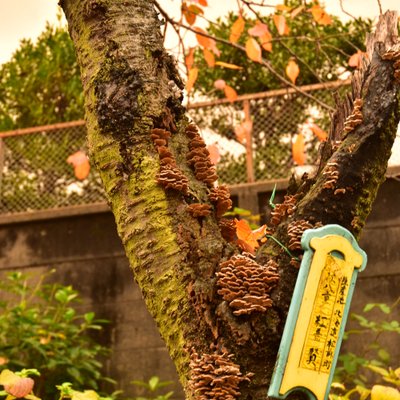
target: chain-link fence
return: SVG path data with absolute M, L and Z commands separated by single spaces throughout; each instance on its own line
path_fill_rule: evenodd
M 279 90 L 251 95 L 241 96 L 233 104 L 223 99 L 213 102 L 193 104 L 189 108 L 189 114 L 199 126 L 217 167 L 220 183 L 234 184 L 289 177 L 295 164 L 292 155 L 292 144 L 296 135 L 301 132 L 305 137 L 306 163 L 313 164 L 316 159 L 318 139 L 313 133 L 307 131 L 308 123 L 317 123 L 319 127 L 326 130 L 328 126 L 328 112 L 314 100 L 305 97 L 292 90 Z M 87 177 L 77 179 L 77 170 L 67 163 L 69 156 L 78 152 L 86 152 L 86 128 L 83 120 L 46 126 L 0 133 L 0 213 L 7 214 L 29 211 L 59 208 L 74 205 L 104 202 L 105 198 L 99 176 L 93 165 Z M 343 87 L 343 81 L 326 85 L 312 85 L 301 88 L 327 104 L 332 105 L 332 90 Z

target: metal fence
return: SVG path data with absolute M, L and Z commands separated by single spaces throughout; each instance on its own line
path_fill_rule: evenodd
M 295 164 L 292 155 L 292 144 L 296 135 L 301 131 L 305 136 L 306 164 L 315 164 L 318 142 L 316 136 L 306 130 L 307 124 L 312 122 L 326 130 L 328 126 L 328 112 L 314 101 L 292 90 L 288 89 L 241 96 L 233 104 L 225 99 L 210 102 L 197 103 L 189 106 L 189 115 L 197 123 L 217 165 L 220 183 L 234 184 L 289 177 Z M 47 126 L 24 129 L 0 133 L 0 214 L 8 214 L 38 210 L 59 208 L 74 205 L 104 202 L 105 198 L 99 176 L 93 165 L 88 176 L 82 180 L 77 179 L 73 168 L 67 162 L 68 157 L 78 151 L 86 152 L 86 129 L 84 120 Z M 326 103 L 332 105 L 332 91 L 345 87 L 347 82 L 340 81 L 324 85 L 311 85 L 300 88 Z

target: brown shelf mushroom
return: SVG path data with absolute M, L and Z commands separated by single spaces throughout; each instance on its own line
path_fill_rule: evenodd
M 220 264 L 219 272 L 217 272 L 217 280 L 218 294 L 222 296 L 224 300 L 228 302 L 230 307 L 234 309 L 233 314 L 236 315 L 250 314 L 253 312 L 265 312 L 268 308 L 272 306 L 272 301 L 269 296 L 269 292 L 275 287 L 279 279 L 277 271 L 277 264 L 272 260 L 263 266 L 260 265 L 252 259 L 244 255 L 236 255 L 228 260 Z

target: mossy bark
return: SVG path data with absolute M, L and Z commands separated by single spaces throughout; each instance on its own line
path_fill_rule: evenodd
M 196 399 L 195 388 L 190 383 L 196 372 L 190 364 L 191 354 L 197 354 L 197 361 L 207 354 L 216 361 L 226 353 L 231 354 L 229 360 L 240 368 L 241 374 L 254 373 L 250 380 L 240 379 L 240 394 L 237 398 L 250 400 L 265 399 L 297 271 L 288 264 L 289 259 L 280 247 L 271 242 L 260 253 L 260 259 L 277 261 L 280 266 L 280 284 L 271 294 L 275 304 L 266 312 L 237 316 L 217 292 L 217 271 L 221 262 L 239 250 L 221 237 L 216 213 L 203 217 L 193 217 L 188 211 L 189 204 L 200 203 L 214 207 L 208 196 L 210 186 L 198 180 L 186 160 L 189 149 L 188 122 L 182 106 L 180 90 L 183 86 L 172 59 L 163 49 L 160 24 L 152 2 L 147 0 L 60 0 L 69 24 L 70 33 L 76 47 L 84 90 L 90 155 L 100 173 L 126 253 L 149 310 L 158 325 L 176 367 L 188 399 Z M 367 125 L 358 129 L 356 135 L 350 135 L 335 156 L 341 164 L 338 183 L 354 188 L 341 198 L 332 191 L 323 190 L 323 177 L 303 185 L 302 199 L 292 219 L 340 223 L 357 234 L 365 219 L 379 184 L 383 178 L 398 116 L 398 86 L 394 85 L 392 65 L 382 63 L 376 67 L 385 77 L 385 85 L 371 84 L 365 96 L 372 103 L 366 116 Z M 189 191 L 165 189 L 157 183 L 161 160 L 150 135 L 155 128 L 173 132 L 167 146 L 179 169 L 189 182 Z M 287 226 L 290 221 L 285 219 L 277 230 L 277 235 L 283 243 L 288 243 Z M 340 215 L 332 211 L 344 201 L 347 207 Z M 379 129 L 375 129 L 375 107 L 379 107 Z M 390 93 L 388 102 L 380 101 Z M 351 155 L 347 150 L 350 145 L 352 149 Z

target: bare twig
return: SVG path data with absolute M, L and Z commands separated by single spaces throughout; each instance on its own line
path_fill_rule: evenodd
M 343 0 L 339 0 L 340 2 L 340 7 L 342 12 L 347 15 L 356 20 L 357 19 L 356 17 L 345 10 L 343 4 Z
M 380 0 L 377 0 L 380 12 L 380 15 L 384 14 L 383 13 L 382 6 Z

